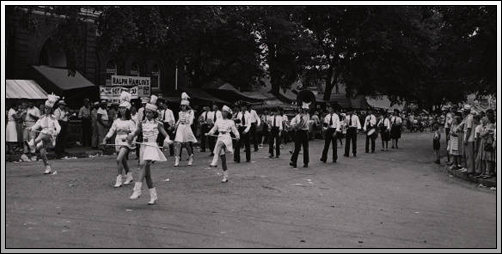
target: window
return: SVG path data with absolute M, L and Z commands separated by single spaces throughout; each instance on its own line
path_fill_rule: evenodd
M 158 64 L 154 64 L 152 68 L 150 78 L 151 76 L 151 88 L 160 88 L 160 70 Z
M 110 86 L 111 84 L 111 79 L 112 75 L 117 75 L 117 66 L 113 61 L 109 61 L 107 64 L 106 69 L 106 86 Z

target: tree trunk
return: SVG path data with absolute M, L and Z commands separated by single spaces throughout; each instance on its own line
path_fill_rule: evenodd
M 326 80 L 326 86 L 323 97 L 323 100 L 328 101 L 330 100 L 332 90 L 337 79 L 337 75 L 336 74 L 334 79 L 333 76 L 334 72 L 334 67 L 331 66 L 333 66 L 332 64 L 328 70 L 328 74 Z

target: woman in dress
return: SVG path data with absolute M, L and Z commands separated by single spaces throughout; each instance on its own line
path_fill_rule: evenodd
M 18 136 L 16 126 L 17 105 L 13 105 L 9 110 L 7 114 L 8 118 L 7 120 L 6 133 L 6 140 L 8 147 L 8 149 L 7 154 L 12 153 L 12 146 L 13 144 L 18 142 Z
M 163 127 L 163 123 L 156 120 L 157 116 L 157 106 L 155 105 L 157 97 L 152 94 L 150 102 L 146 104 L 144 112 L 146 119 L 139 124 L 135 132 L 129 134 L 127 140 L 129 144 L 132 143 L 133 139 L 140 133 L 142 133 L 143 141 L 141 144 L 140 157 L 140 170 L 139 175 L 136 179 L 133 193 L 130 197 L 130 199 L 138 199 L 142 193 L 142 184 L 144 179 L 146 179 L 146 183 L 150 193 L 150 200 L 147 205 L 152 205 L 156 204 L 158 198 L 156 190 L 153 184 L 150 167 L 153 161 L 165 161 L 167 160 L 163 153 L 160 149 L 156 141 L 159 133 L 165 136 L 164 143 L 165 148 L 169 146 L 172 142 Z
M 113 122 L 112 126 L 103 141 L 103 145 L 106 145 L 108 139 L 110 139 L 115 133 L 115 143 L 117 154 L 117 165 L 118 173 L 116 177 L 116 182 L 114 187 L 117 188 L 122 186 L 122 171 L 124 170 L 126 174 L 126 179 L 123 185 L 127 185 L 131 183 L 133 179 L 132 172 L 130 172 L 129 167 L 127 163 L 127 158 L 129 153 L 131 149 L 135 149 L 135 146 L 127 142 L 127 138 L 129 134 L 133 133 L 137 130 L 136 124 L 131 118 L 131 114 L 130 112 L 131 106 L 130 102 L 131 94 L 123 91 L 120 97 L 120 102 L 121 102 L 119 107 L 118 118 Z
M 399 115 L 399 110 L 395 109 L 394 112 L 394 114 L 391 119 L 391 126 L 390 137 L 392 140 L 392 149 L 398 149 L 398 141 L 401 137 L 402 122 L 402 118 Z
M 495 145 L 495 129 L 496 131 L 495 123 L 495 119 L 493 110 L 489 109 L 486 115 L 482 120 L 483 124 L 480 134 L 481 140 L 478 155 L 478 160 L 482 161 L 484 170 L 480 173 L 482 178 L 491 178 L 494 174 L 495 163 L 496 159 Z
M 234 134 L 237 141 L 240 137 L 234 121 L 230 119 L 231 111 L 229 107 L 223 105 L 222 112 L 222 119 L 217 120 L 214 126 L 206 135 L 213 135 L 217 131 L 219 132 L 215 148 L 213 152 L 214 154 L 213 159 L 210 165 L 212 167 L 216 167 L 218 162 L 218 158 L 220 157 L 222 162 L 223 176 L 222 182 L 224 183 L 228 182 L 228 174 L 226 162 L 226 153 L 233 153 L 232 138 L 230 132 Z
M 45 167 L 45 171 L 44 174 L 50 174 L 52 170 L 47 158 L 47 149 L 56 147 L 56 138 L 61 130 L 61 128 L 56 118 L 53 114 L 54 110 L 54 105 L 59 98 L 57 95 L 50 94 L 47 101 L 45 102 L 44 115 L 39 118 L 35 124 L 30 129 L 30 131 L 34 131 L 41 130 L 36 138 L 31 140 L 28 144 L 32 150 L 38 149 L 43 162 Z
M 391 124 L 390 121 L 387 116 L 387 112 L 384 111 L 381 116 L 380 120 L 378 124 L 379 129 L 381 138 L 382 146 L 382 150 L 380 151 L 388 151 L 388 143 L 390 139 Z
M 189 96 L 183 92 L 182 95 L 181 105 L 181 109 L 178 120 L 175 126 L 176 133 L 175 140 L 175 147 L 176 151 L 175 160 L 175 167 L 179 166 L 180 159 L 182 146 L 186 147 L 189 157 L 188 166 L 191 166 L 193 163 L 193 151 L 192 146 L 189 144 L 197 142 L 197 140 L 193 133 L 191 126 L 193 123 L 194 118 L 194 114 L 192 110 L 189 110 Z

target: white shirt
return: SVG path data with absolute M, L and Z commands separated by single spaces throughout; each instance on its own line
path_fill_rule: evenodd
M 205 121 L 211 124 L 215 124 L 216 121 L 223 118 L 222 117 L 221 111 L 217 110 L 219 111 L 210 111 L 206 113 L 202 114 L 205 115 L 204 118 Z
M 64 122 L 68 121 L 68 111 L 62 110 L 62 109 L 58 107 L 54 112 L 54 115 L 58 121 L 64 121 Z
M 291 122 L 291 124 L 294 128 L 295 127 L 298 125 L 303 122 L 303 124 L 302 126 L 298 126 L 299 128 L 299 129 L 308 131 L 309 130 L 310 120 L 310 115 L 308 114 L 299 114 L 293 118 Z M 302 119 L 303 117 L 303 121 Z
M 385 126 L 387 130 L 391 131 L 390 130 L 391 128 L 391 124 L 389 119 L 387 118 L 383 118 L 385 119 L 381 119 L 378 124 L 379 125 L 383 124 L 383 126 Z
M 359 129 L 361 129 L 361 125 L 358 116 L 354 114 L 355 115 L 349 116 L 351 115 L 347 115 L 346 121 L 347 125 L 347 128 L 353 127 Z M 350 125 L 350 120 L 352 120 L 352 122 Z
M 375 127 L 377 123 L 377 117 L 372 114 L 370 115 L 368 115 L 365 119 L 365 121 L 363 129 L 365 132 L 367 129 L 367 127 L 371 126 Z
M 166 109 L 164 113 L 164 120 L 163 118 L 164 123 L 167 123 L 172 126 L 174 125 L 176 121 L 172 110 L 168 109 Z
M 157 113 L 158 111 L 158 116 L 157 120 L 161 122 L 164 122 L 165 110 L 161 109 L 163 110 L 158 110 Z
M 27 109 L 27 113 L 25 119 L 26 122 L 35 122 L 39 119 L 35 119 L 29 115 L 37 116 L 36 117 L 40 118 L 40 110 L 36 107 L 32 107 L 34 108 L 29 108 Z
M 244 114 L 241 110 L 237 115 L 236 118 L 240 120 L 241 120 L 241 125 L 244 125 L 242 124 L 245 123 L 246 129 L 245 128 L 244 132 L 249 132 L 251 125 L 251 120 L 250 118 L 251 116 L 249 112 L 245 111 L 244 110 Z M 244 122 L 243 121 L 243 115 L 244 117 Z
M 99 115 L 101 115 L 101 119 L 104 121 L 108 121 L 109 120 L 107 111 L 104 109 L 103 109 L 100 107 L 97 112 L 99 118 Z
M 324 121 L 324 123 L 328 124 L 328 128 L 332 128 L 338 130 L 336 131 L 340 131 L 341 126 L 339 116 L 335 113 L 331 114 L 329 114 L 325 116 Z M 329 125 L 331 120 L 332 118 L 333 120 L 331 125 Z
M 134 121 L 132 120 L 123 120 L 119 118 L 115 120 L 114 121 L 109 131 L 106 136 L 106 138 L 111 138 L 116 131 L 117 135 L 121 135 L 126 134 L 133 133 L 135 132 L 137 127 Z
M 178 124 L 192 125 L 193 121 L 193 111 L 185 111 L 187 112 L 180 111 L 179 113 Z
M 257 123 L 255 124 L 259 125 L 261 124 L 261 120 L 259 116 L 258 115 L 255 110 L 251 109 L 252 110 L 248 111 L 250 113 L 251 117 L 250 120 L 251 118 L 251 123 Z
M 273 115 L 271 116 L 267 116 L 267 120 L 270 124 L 271 129 L 275 124 L 275 127 L 278 127 L 281 132 L 283 129 L 283 120 L 281 116 L 277 115 Z
M 402 121 L 401 117 L 397 116 L 392 116 L 391 121 L 392 125 L 401 125 L 402 123 Z
M 217 130 L 219 132 L 218 136 L 220 137 L 228 135 L 229 136 L 231 131 L 235 136 L 239 140 L 240 136 L 238 131 L 233 120 L 227 119 L 218 119 L 212 129 L 209 131 L 209 135 L 213 135 Z

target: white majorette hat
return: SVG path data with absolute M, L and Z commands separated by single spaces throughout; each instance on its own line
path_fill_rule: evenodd
M 149 103 L 146 104 L 145 109 L 148 110 L 156 111 L 157 109 L 156 103 L 158 98 L 157 96 L 153 95 L 152 94 L 149 102 Z
M 187 93 L 183 92 L 181 95 L 181 105 L 189 106 L 189 101 L 188 99 L 190 98 Z
M 54 105 L 60 97 L 56 95 L 52 94 L 50 94 L 49 93 L 48 98 L 45 103 L 45 106 L 48 107 L 53 108 L 54 106 Z
M 222 111 L 225 111 L 231 113 L 232 112 L 230 108 L 227 106 L 225 104 L 222 108 Z
M 467 104 L 465 104 L 463 108 L 465 109 L 463 110 L 471 110 L 471 105 Z
M 131 103 L 130 102 L 131 98 L 131 94 L 123 90 L 120 96 L 120 107 L 124 107 L 128 109 L 132 108 L 131 107 Z
M 311 103 L 307 103 L 303 102 L 302 105 L 302 109 L 309 109 L 309 107 Z

